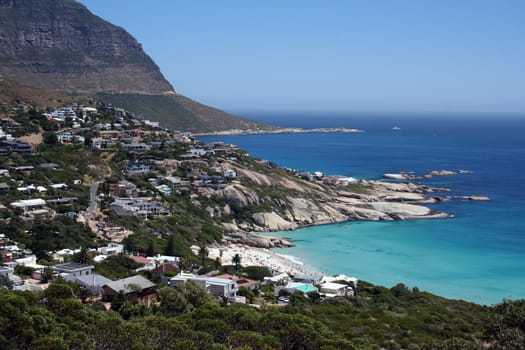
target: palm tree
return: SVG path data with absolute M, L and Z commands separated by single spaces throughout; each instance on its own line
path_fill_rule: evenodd
M 208 255 L 208 251 L 206 247 L 204 246 L 200 246 L 199 251 L 199 255 L 201 259 L 202 264 L 200 265 L 204 266 L 205 260 L 205 259 Z
M 241 262 L 241 256 L 237 253 L 232 259 L 232 263 L 236 264 L 235 265 L 235 270 L 237 271 L 239 266 Z
M 179 260 L 178 265 L 179 263 L 179 268 L 180 272 L 181 272 L 189 266 L 190 266 L 190 262 L 187 258 L 181 257 Z

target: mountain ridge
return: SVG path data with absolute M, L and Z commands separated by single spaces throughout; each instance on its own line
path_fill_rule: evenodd
M 63 92 L 91 93 L 98 92 L 160 94 L 173 91 L 173 87 L 164 77 L 155 63 L 143 50 L 141 45 L 125 30 L 110 23 L 93 14 L 83 5 L 73 0 L 1 0 L 0 5 L 0 45 L 2 49 L 0 57 L 3 63 L 0 68 L 0 73 L 6 78 L 37 87 Z
M 176 93 L 171 83 L 166 80 L 157 64 L 148 56 L 138 41 L 122 27 L 118 27 L 91 13 L 87 7 L 74 0 L 0 0 L 0 78 L 23 85 L 64 94 L 87 97 L 95 97 L 102 102 L 114 104 L 145 118 L 161 122 L 163 126 L 178 130 L 196 132 L 223 131 L 233 129 L 268 129 L 270 126 L 231 115 L 218 109 L 201 104 Z

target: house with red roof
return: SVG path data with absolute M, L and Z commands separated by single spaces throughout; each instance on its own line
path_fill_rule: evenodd
M 223 275 L 218 275 L 213 277 L 217 278 L 235 281 L 239 287 L 243 287 L 254 290 L 258 288 L 261 282 L 243 277 L 236 276 L 229 274 L 221 274 Z

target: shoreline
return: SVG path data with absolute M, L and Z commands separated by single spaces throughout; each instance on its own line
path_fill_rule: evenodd
M 277 253 L 267 248 L 259 248 L 237 243 L 229 243 L 225 244 L 214 244 L 207 247 L 208 251 L 208 258 L 214 260 L 218 257 L 223 265 L 227 265 L 232 264 L 233 257 L 238 253 L 241 257 L 240 265 L 245 266 L 259 266 L 268 267 L 280 273 L 288 273 L 292 275 L 298 274 L 309 275 L 320 275 L 321 273 L 311 268 L 307 268 L 302 261 L 294 257 L 293 259 Z M 192 247 L 192 249 L 198 249 L 198 247 Z
M 342 128 L 316 128 L 312 129 L 294 128 L 281 128 L 273 130 L 267 130 L 235 129 L 205 133 L 195 133 L 191 135 L 197 137 L 204 136 L 231 136 L 252 135 L 275 134 L 295 134 L 318 133 L 362 133 L 366 131 L 364 130 L 349 128 Z

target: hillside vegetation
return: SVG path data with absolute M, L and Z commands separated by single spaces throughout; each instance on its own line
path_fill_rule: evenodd
M 192 283 L 177 288 L 163 287 L 158 292 L 159 303 L 151 308 L 124 300 L 113 301 L 112 310 L 106 311 L 100 303 L 82 304 L 78 301 L 80 290 L 73 284 L 56 283 L 42 293 L 13 292 L 0 288 L 0 348 L 5 349 L 214 349 L 308 350 L 327 349 L 405 349 L 418 350 L 445 349 L 449 350 L 480 349 L 524 349 L 525 324 L 523 320 L 525 305 L 522 301 L 506 302 L 492 308 L 456 301 L 447 300 L 417 291 L 409 291 L 401 285 L 388 289 L 367 285 L 357 298 L 340 297 L 321 302 L 312 295 L 308 298 L 298 295 L 291 297 L 291 303 L 284 308 L 264 307 L 257 309 L 243 305 L 227 306 L 211 299 L 205 291 Z
M 236 129 L 266 130 L 276 128 L 265 124 L 234 116 L 217 109 L 204 105 L 178 94 L 166 95 L 122 94 L 99 93 L 94 96 L 98 100 L 115 105 L 130 111 L 142 118 L 160 122 L 162 126 L 174 130 L 194 132 L 209 132 Z

